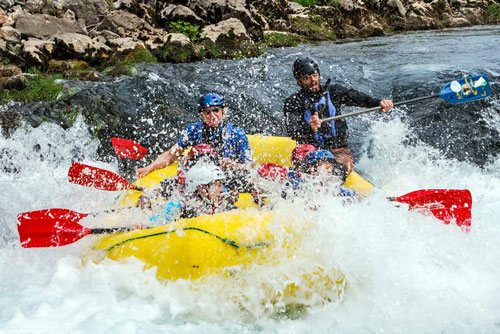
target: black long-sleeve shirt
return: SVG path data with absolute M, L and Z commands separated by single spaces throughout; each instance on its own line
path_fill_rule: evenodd
M 321 99 L 322 92 L 312 92 L 309 90 L 301 89 L 300 91 L 292 95 L 286 99 L 283 107 L 285 128 L 289 137 L 297 141 L 297 144 L 307 143 L 317 145 L 314 134 L 309 123 L 304 117 L 305 112 L 308 107 L 307 99 L 311 105 Z M 365 107 L 375 107 L 379 105 L 381 100 L 373 98 L 359 91 L 336 84 L 330 84 L 328 88 L 331 100 L 336 110 L 335 115 L 341 115 L 341 105 Z M 335 120 L 335 128 L 336 136 L 331 138 L 326 139 L 324 145 L 320 148 L 331 150 L 348 146 L 348 128 L 345 119 Z M 319 134 L 332 135 L 331 126 L 330 122 L 325 122 L 318 130 Z M 318 112 L 320 119 L 331 117 L 328 108 L 324 108 Z M 314 109 L 310 110 L 314 115 Z

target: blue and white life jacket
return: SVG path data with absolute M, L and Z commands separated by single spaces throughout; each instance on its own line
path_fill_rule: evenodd
M 322 95 L 319 101 L 312 104 L 309 99 L 305 98 L 305 102 L 307 107 L 305 111 L 304 116 L 305 121 L 309 123 L 310 119 L 315 112 L 321 113 L 325 107 L 328 107 L 329 117 L 332 117 L 336 115 L 336 109 L 334 105 L 331 100 L 329 90 L 327 93 Z M 316 146 L 320 147 L 324 145 L 326 139 L 335 137 L 336 135 L 335 121 L 333 120 L 329 122 L 331 126 L 331 134 L 319 134 L 319 131 L 316 131 L 315 134 Z M 315 109 L 311 110 L 311 106 Z
M 233 127 L 232 123 L 228 122 L 225 126 L 225 131 L 223 135 L 224 144 L 223 147 L 223 151 L 224 157 L 230 157 L 231 153 L 230 148 L 230 144 Z M 197 135 L 197 144 L 199 144 L 203 143 L 202 132 L 203 122 L 199 122 L 197 123 L 196 124 L 195 131 Z M 217 136 L 220 132 L 214 132 L 213 137 Z M 210 138 L 211 140 L 215 138 Z

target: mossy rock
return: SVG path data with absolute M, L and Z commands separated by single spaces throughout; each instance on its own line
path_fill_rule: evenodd
M 279 48 L 277 47 L 294 47 L 298 45 L 303 39 L 298 36 L 294 36 L 287 33 L 273 32 L 265 33 L 264 38 L 264 42 L 263 40 L 262 46 Z
M 308 17 L 296 16 L 291 16 L 290 19 L 291 27 L 291 31 L 304 36 L 311 40 L 336 40 L 337 38 L 335 31 L 325 22 L 323 20 L 321 16 L 317 15 L 313 15 Z
M 133 51 L 126 55 L 124 59 L 124 63 L 130 65 L 134 65 L 138 63 L 157 63 L 158 61 L 157 59 L 148 49 L 141 45 L 137 45 Z
M 231 45 L 227 40 L 223 43 L 214 44 L 210 43 L 205 44 L 201 51 L 204 58 L 213 59 L 228 59 L 245 58 L 256 57 L 260 56 L 265 53 L 265 48 L 262 47 L 261 44 L 256 44 L 251 41 L 247 40 L 243 40 L 236 38 L 232 40 Z
M 86 70 L 90 68 L 89 64 L 87 62 L 79 60 L 59 60 L 51 59 L 50 61 L 49 59 L 47 71 L 49 73 L 64 73 L 68 71 L 77 71 Z
M 200 60 L 204 58 L 202 53 L 191 45 L 186 46 L 184 47 L 180 45 L 176 44 L 167 44 L 162 51 L 158 52 L 158 58 L 163 62 L 182 63 L 195 61 Z
M 64 72 L 64 78 L 72 80 L 96 81 L 102 81 L 102 76 L 97 72 L 93 70 L 73 70 L 69 71 Z
M 115 65 L 117 66 L 113 66 L 106 68 L 107 69 L 103 70 L 103 73 L 109 76 L 116 77 L 124 76 L 128 76 L 131 74 L 130 71 L 130 67 L 126 65 Z
M 129 75 L 130 70 L 135 64 L 142 63 L 158 63 L 158 60 L 148 49 L 141 45 L 137 45 L 133 50 L 126 54 L 117 53 L 110 57 L 108 61 L 104 65 L 105 69 L 101 72 L 114 76 Z

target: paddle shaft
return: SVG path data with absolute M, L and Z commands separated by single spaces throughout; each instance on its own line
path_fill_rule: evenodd
M 355 116 L 374 111 L 378 111 L 382 107 L 378 106 L 376 107 L 375 107 L 358 111 L 342 115 L 339 115 L 327 118 L 321 120 L 321 122 L 331 121 L 345 118 Z M 396 106 L 405 104 L 433 98 L 440 97 L 439 93 L 434 95 L 432 95 L 416 98 L 403 101 L 394 103 L 393 105 Z
M 94 228 L 90 229 L 91 234 L 100 234 L 113 233 L 126 232 L 137 228 L 127 227 L 118 227 L 116 228 Z

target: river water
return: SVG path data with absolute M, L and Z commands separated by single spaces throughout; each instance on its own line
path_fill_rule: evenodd
M 311 232 L 304 239 L 304 251 L 292 259 L 283 259 L 284 265 L 250 273 L 236 282 L 214 280 L 204 285 L 190 281 L 158 282 L 152 270 L 143 272 L 138 261 L 89 263 L 83 266 L 81 258 L 91 246 L 94 237 L 87 237 L 69 246 L 44 249 L 24 249 L 19 244 L 16 227 L 16 215 L 21 212 L 49 208 L 66 208 L 80 212 L 100 212 L 114 206 L 117 194 L 77 186 L 67 182 L 67 170 L 76 155 L 80 161 L 118 172 L 118 161 L 104 162 L 97 152 L 101 143 L 91 135 L 83 117 L 66 131 L 56 124 L 44 123 L 35 129 L 25 124 L 7 138 L 0 136 L 0 150 L 8 148 L 10 153 L 2 155 L 0 213 L 0 332 L 5 333 L 31 333 L 104 332 L 137 333 L 157 332 L 214 333 L 397 332 L 500 333 L 500 211 L 500 160 L 499 156 L 500 104 L 498 81 L 500 77 L 500 27 L 489 26 L 401 35 L 337 44 L 327 43 L 272 50 L 266 58 L 146 67 L 155 73 L 169 73 L 171 82 L 182 81 L 194 100 L 199 90 L 188 88 L 198 81 L 207 90 L 211 85 L 230 100 L 236 122 L 249 132 L 282 135 L 280 110 L 283 99 L 296 89 L 289 69 L 297 54 L 310 54 L 321 62 L 322 75 L 375 96 L 400 100 L 437 93 L 445 83 L 468 75 L 485 74 L 491 79 L 493 94 L 486 100 L 453 106 L 437 99 L 397 109 L 386 115 L 372 114 L 349 119 L 350 143 L 356 154 L 356 169 L 378 187 L 360 204 L 345 206 L 328 198 L 315 198 L 318 210 L 312 213 L 299 206 L 279 208 L 312 222 Z M 334 302 L 304 300 L 296 302 L 311 305 L 304 309 L 290 310 L 282 305 L 266 303 L 258 287 L 265 281 L 278 287 L 284 275 L 290 277 L 299 271 L 302 264 L 314 261 L 338 268 L 345 274 L 348 284 L 342 299 Z M 392 206 L 384 198 L 426 188 L 470 189 L 473 200 L 471 233 L 465 233 L 456 227 L 443 225 L 433 218 Z

